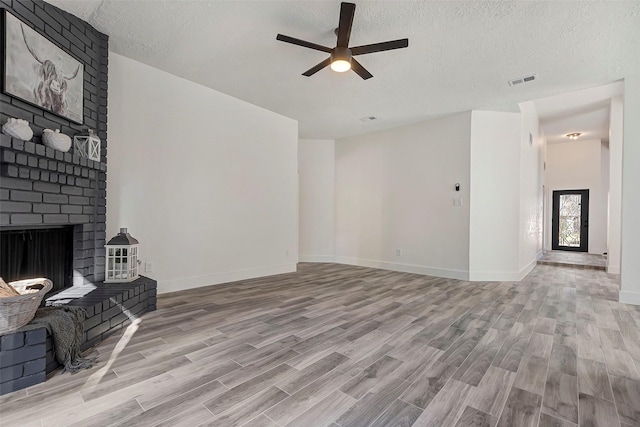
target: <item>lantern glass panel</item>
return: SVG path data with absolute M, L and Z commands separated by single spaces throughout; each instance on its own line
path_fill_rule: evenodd
M 88 146 L 87 138 L 82 136 L 74 136 L 74 154 L 84 158 L 88 156 L 88 155 L 87 144 Z
M 113 257 L 114 255 L 114 248 L 109 248 L 109 256 Z
M 128 252 L 127 248 L 123 248 L 122 251 L 122 256 L 125 257 L 127 256 L 127 252 Z
M 96 161 L 100 161 L 100 141 L 95 139 L 89 139 L 88 143 L 87 152 L 87 157 L 92 160 Z

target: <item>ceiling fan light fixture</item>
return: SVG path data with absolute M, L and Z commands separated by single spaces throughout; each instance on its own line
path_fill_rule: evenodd
M 281 34 L 277 34 L 276 40 L 323 52 L 330 53 L 330 56 L 301 74 L 308 77 L 313 75 L 328 66 L 333 70 L 337 72 L 345 72 L 351 69 L 364 80 L 370 79 L 374 76 L 359 63 L 356 59 L 352 59 L 352 55 L 356 56 L 361 55 L 409 47 L 407 38 L 384 42 L 352 47 L 349 49 L 349 43 L 356 5 L 354 3 L 342 2 L 340 9 L 340 17 L 338 27 L 336 33 L 337 36 L 336 47 L 332 48 Z
M 337 47 L 332 50 L 331 56 L 331 69 L 337 72 L 345 72 L 351 69 L 351 53 L 350 49 L 341 47 Z
M 342 59 L 334 60 L 331 64 L 331 68 L 333 71 L 340 72 L 345 72 L 351 69 L 351 65 L 350 62 Z

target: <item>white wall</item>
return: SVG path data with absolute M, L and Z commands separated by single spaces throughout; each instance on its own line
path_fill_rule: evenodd
M 601 156 L 602 144 L 600 139 L 591 139 L 549 144 L 547 148 L 547 158 L 546 181 L 548 190 L 547 211 L 547 217 L 551 219 L 552 207 L 552 195 L 554 190 L 566 190 L 589 189 L 589 238 L 588 247 L 589 253 L 601 254 L 607 251 L 607 197 L 608 189 L 602 189 L 602 165 Z M 550 224 L 547 228 L 547 241 L 551 246 L 551 229 Z M 603 172 L 608 174 L 608 170 Z
M 471 118 L 470 225 L 469 266 L 469 280 L 519 280 L 518 273 L 518 240 L 520 197 L 520 185 L 519 181 L 521 118 L 519 113 L 508 113 L 485 111 L 473 111 Z
M 336 228 L 335 255 L 338 262 L 462 279 L 468 279 L 469 253 L 469 205 L 471 112 L 465 112 L 412 125 L 336 141 Z M 453 206 L 453 198 L 462 198 L 462 206 Z M 461 183 L 461 192 L 455 192 L 454 184 Z M 395 255 L 399 248 L 401 255 Z
M 620 302 L 640 305 L 640 170 L 640 114 L 640 74 L 625 77 L 624 108 L 624 138 L 623 149 L 622 186 L 621 275 L 621 283 Z
M 623 142 L 623 96 L 618 96 L 611 99 L 610 120 L 609 147 L 609 183 L 608 214 L 608 244 L 607 271 L 612 274 L 620 274 L 621 242 L 621 209 L 622 187 Z
M 544 168 L 546 143 L 534 102 L 530 101 L 519 104 L 521 112 L 521 121 L 519 145 L 520 149 L 519 230 L 519 251 L 518 274 L 520 280 L 534 268 L 542 252 L 543 212 L 543 187 L 545 183 L 545 172 Z
M 335 202 L 335 140 L 310 140 L 300 139 L 298 147 L 299 186 L 299 259 L 303 262 L 330 262 L 334 261 Z
M 153 263 L 153 272 L 145 274 L 158 280 L 160 293 L 273 274 L 294 271 L 298 252 L 297 123 L 290 119 L 118 55 L 111 52 L 109 60 L 109 75 L 107 233 L 111 237 L 124 225 L 141 243 L 141 260 Z

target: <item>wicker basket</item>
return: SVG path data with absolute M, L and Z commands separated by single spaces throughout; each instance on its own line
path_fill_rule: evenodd
M 41 278 L 11 282 L 10 284 L 22 295 L 0 298 L 0 334 L 5 334 L 13 331 L 30 322 L 33 318 L 45 294 L 50 291 L 53 285 L 49 279 Z

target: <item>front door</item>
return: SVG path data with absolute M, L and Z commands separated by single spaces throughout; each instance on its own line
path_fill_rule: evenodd
M 563 190 L 561 191 L 553 191 L 553 201 L 552 206 L 553 210 L 552 221 L 552 250 L 558 250 L 588 252 L 588 236 L 589 190 Z

